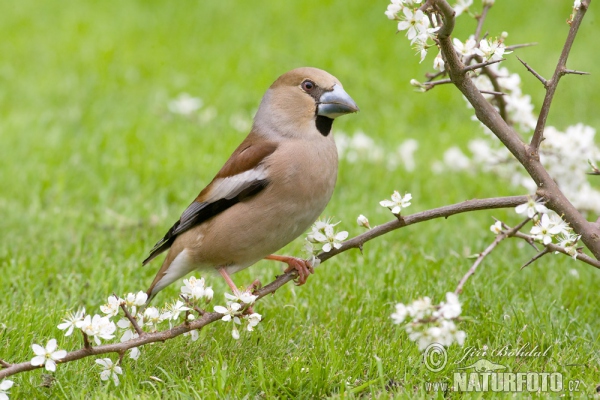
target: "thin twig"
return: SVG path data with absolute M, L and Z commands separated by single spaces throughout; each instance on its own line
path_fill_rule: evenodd
M 481 14 L 477 17 L 478 22 L 474 37 L 475 41 L 479 43 L 481 33 L 485 19 L 489 10 L 492 6 L 488 4 L 486 4 L 483 9 Z
M 8 363 L 2 359 L 0 359 L 0 366 L 4 368 L 8 368 L 12 366 L 12 364 Z
M 551 251 L 547 248 L 545 248 L 533 257 L 527 262 L 523 265 L 522 265 L 520 269 L 522 270 L 537 260 L 545 255 L 550 253 Z
M 461 294 L 463 290 L 464 285 L 471 276 L 475 274 L 477 268 L 481 263 L 486 256 L 492 252 L 494 248 L 498 246 L 501 241 L 507 238 L 507 236 L 503 234 L 498 234 L 494 240 L 484 251 L 480 253 L 475 261 L 464 276 L 460 280 L 455 290 L 455 294 Z
M 456 294 L 461 294 L 463 290 L 464 285 L 471 276 L 475 274 L 476 270 L 486 256 L 490 254 L 499 244 L 503 240 L 514 235 L 516 233 L 528 222 L 532 219 L 531 218 L 527 218 L 519 224 L 512 228 L 507 229 L 498 234 L 494 240 L 483 252 L 479 254 L 476 260 L 464 276 L 460 280 L 455 291 Z M 505 224 L 502 225 L 506 226 Z
M 533 42 L 531 43 L 518 44 L 507 46 L 506 46 L 505 50 L 509 51 L 521 48 L 529 47 L 537 45 L 539 43 Z
M 124 302 L 121 302 L 120 306 L 121 308 L 124 312 L 126 317 L 130 322 L 136 332 L 139 336 L 142 336 L 146 334 L 146 332 L 142 330 L 137 322 L 136 318 L 133 317 L 128 310 Z
M 545 88 L 547 85 L 547 80 L 544 78 L 531 67 L 524 61 L 520 58 L 517 56 L 515 57 L 525 66 L 527 70 L 535 76 L 544 86 Z
M 547 82 L 546 89 L 546 93 L 536 126 L 530 145 L 536 152 L 541 144 L 546 123 L 553 99 L 561 77 L 565 74 L 566 68 L 566 63 L 571 49 L 581 23 L 591 0 L 583 0 L 571 23 L 570 29 L 562 51 L 556 66 L 555 71 L 551 79 Z
M 488 61 L 470 65 L 464 68 L 462 72 L 466 72 L 485 67 L 489 65 L 495 64 L 507 60 L 503 58 L 501 59 L 492 61 Z
M 577 252 L 576 259 L 581 261 L 596 268 L 600 269 L 600 261 L 593 258 L 582 252 Z M 557 245 L 553 243 L 550 243 L 544 246 L 553 252 L 558 252 L 566 255 L 572 258 L 572 255 L 568 253 L 564 247 Z M 514 237 L 526 240 L 526 241 L 530 241 L 534 240 L 532 236 L 525 234 L 521 232 L 517 232 L 512 236 Z
M 450 79 L 442 79 L 440 80 L 423 82 L 422 85 L 427 87 L 425 88 L 427 91 L 429 90 L 436 86 L 444 84 L 448 84 L 452 83 L 452 80 Z

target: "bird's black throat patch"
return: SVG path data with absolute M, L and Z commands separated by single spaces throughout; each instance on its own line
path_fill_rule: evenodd
M 316 127 L 319 132 L 324 136 L 328 136 L 331 131 L 332 125 L 333 123 L 333 119 L 324 116 L 318 115 L 316 117 Z

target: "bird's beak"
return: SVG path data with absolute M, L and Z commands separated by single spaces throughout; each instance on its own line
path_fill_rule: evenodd
M 334 84 L 333 90 L 323 93 L 320 98 L 317 110 L 317 115 L 324 116 L 333 119 L 342 115 L 359 111 L 358 107 L 354 101 L 343 89 L 340 85 Z

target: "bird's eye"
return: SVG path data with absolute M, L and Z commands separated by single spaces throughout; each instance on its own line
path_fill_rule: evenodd
M 310 91 L 316 86 L 315 83 L 309 80 L 306 80 L 302 82 L 301 86 L 304 91 Z

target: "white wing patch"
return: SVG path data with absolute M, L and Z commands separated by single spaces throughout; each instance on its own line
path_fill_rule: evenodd
M 267 179 L 267 172 L 265 166 L 260 165 L 252 169 L 236 175 L 219 179 L 213 182 L 213 187 L 206 199 L 204 201 L 209 203 L 217 201 L 221 199 L 229 199 L 235 197 L 243 190 L 249 186 L 252 182 Z

